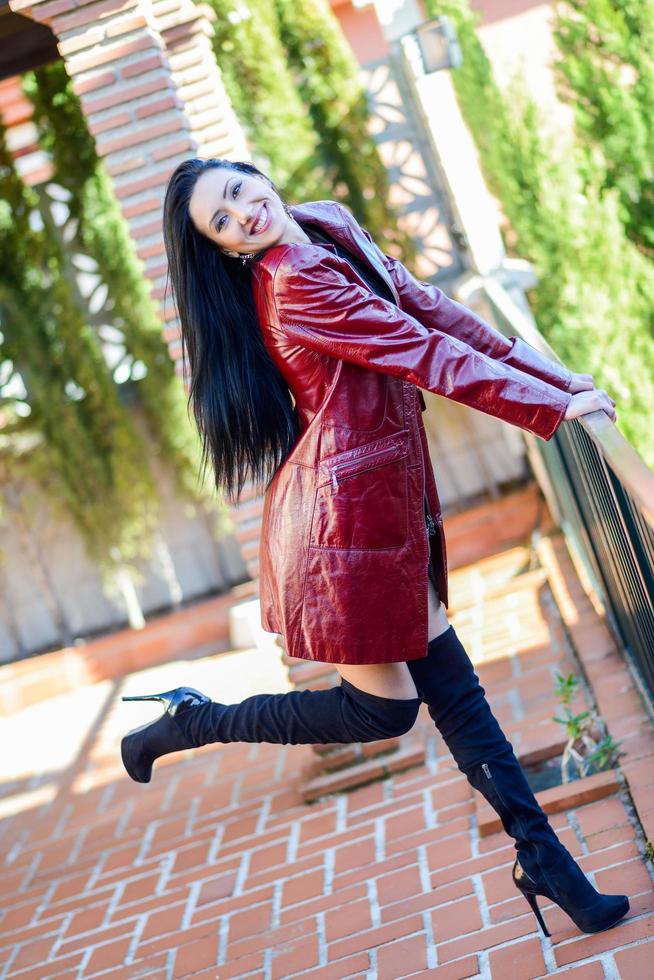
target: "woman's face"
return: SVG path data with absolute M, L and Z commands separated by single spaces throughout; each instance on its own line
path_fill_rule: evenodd
M 291 223 L 279 197 L 270 185 L 262 178 L 225 167 L 208 169 L 197 179 L 189 204 L 189 213 L 196 228 L 229 254 L 241 255 L 258 252 L 281 242 Z

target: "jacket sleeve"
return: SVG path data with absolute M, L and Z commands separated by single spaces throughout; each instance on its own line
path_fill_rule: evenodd
M 428 328 L 433 327 L 461 340 L 487 356 L 539 378 L 565 391 L 569 389 L 573 373 L 563 365 L 551 360 L 519 337 L 513 336 L 508 338 L 463 305 L 450 298 L 435 285 L 417 280 L 400 261 L 382 252 L 367 231 L 359 225 L 361 231 L 375 249 L 386 268 L 396 288 L 403 309 Z M 350 223 L 357 220 L 340 204 L 341 212 Z
M 546 440 L 551 438 L 562 421 L 572 396 L 546 382 L 487 355 L 434 325 L 429 328 L 394 304 L 374 295 L 352 279 L 349 264 L 332 252 L 313 245 L 296 244 L 275 271 L 273 287 L 274 303 L 284 341 L 409 381 L 415 385 L 516 425 Z

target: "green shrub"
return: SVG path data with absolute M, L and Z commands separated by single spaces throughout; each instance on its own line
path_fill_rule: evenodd
M 540 281 L 529 297 L 541 332 L 571 370 L 593 373 L 597 384 L 607 389 L 617 400 L 618 427 L 650 466 L 654 466 L 654 431 L 651 425 L 651 407 L 654 396 L 654 269 L 625 233 L 619 190 L 607 188 L 607 168 L 603 155 L 559 134 L 555 143 L 534 103 L 516 86 L 506 99 L 494 81 L 491 66 L 475 31 L 476 20 L 464 0 L 426 0 L 430 16 L 447 13 L 455 22 L 463 54 L 463 65 L 452 72 L 461 110 L 479 147 L 481 164 L 489 187 L 498 199 L 510 226 L 505 233 L 508 251 L 531 260 Z

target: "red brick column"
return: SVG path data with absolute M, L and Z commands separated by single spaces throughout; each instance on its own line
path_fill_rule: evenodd
M 162 229 L 162 210 L 166 181 L 178 162 L 191 156 L 250 159 L 244 135 L 229 101 L 211 45 L 213 11 L 207 4 L 197 5 L 190 0 L 65 0 L 10 0 L 11 10 L 50 26 L 58 41 L 58 46 L 96 142 L 98 154 L 103 157 L 157 301 L 163 300 L 166 276 L 166 265 Z M 243 515 L 240 509 L 232 512 L 251 576 L 256 577 L 261 501 L 254 498 Z M 180 334 L 171 302 L 160 309 L 165 335 L 178 374 L 182 376 Z
M 244 135 L 230 105 L 211 46 L 210 8 L 185 0 L 147 3 L 131 0 L 9 0 L 12 10 L 51 26 L 96 142 L 98 154 L 104 159 L 157 300 L 163 297 L 166 268 L 162 231 L 162 205 L 167 178 L 180 160 L 192 155 L 249 158 Z M 178 371 L 181 375 L 181 348 L 177 326 L 170 304 L 162 314 L 166 323 L 165 335 Z

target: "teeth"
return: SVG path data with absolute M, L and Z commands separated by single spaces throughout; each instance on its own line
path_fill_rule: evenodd
M 253 228 L 253 233 L 258 232 L 265 222 L 267 214 L 267 209 L 264 203 L 262 210 L 260 219 L 258 220 L 256 224 Z

